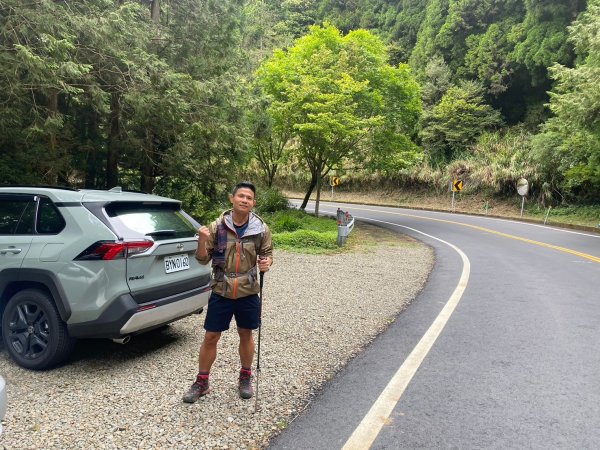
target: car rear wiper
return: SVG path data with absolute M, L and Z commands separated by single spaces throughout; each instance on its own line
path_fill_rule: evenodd
M 147 236 L 173 236 L 176 234 L 176 230 L 166 229 L 164 230 L 158 230 L 150 232 L 145 234 Z

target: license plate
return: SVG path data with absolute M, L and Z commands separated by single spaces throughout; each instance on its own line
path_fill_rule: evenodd
M 189 257 L 186 253 L 181 255 L 169 256 L 164 258 L 165 272 L 167 273 L 171 273 L 190 269 L 189 261 Z

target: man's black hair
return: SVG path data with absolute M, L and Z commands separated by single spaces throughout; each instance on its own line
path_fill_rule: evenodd
M 256 188 L 253 183 L 252 183 L 248 181 L 244 181 L 235 185 L 235 186 L 232 191 L 231 195 L 235 195 L 236 192 L 241 188 L 245 188 L 250 189 L 253 193 L 255 197 L 256 195 Z

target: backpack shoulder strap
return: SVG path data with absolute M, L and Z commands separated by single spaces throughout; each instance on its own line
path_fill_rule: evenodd
M 227 246 L 227 229 L 222 220 L 218 220 L 216 230 L 216 245 L 213 251 L 212 258 L 213 265 L 219 267 L 224 268 L 225 262 L 225 254 Z
M 260 251 L 262 247 L 262 244 L 264 235 L 264 231 L 254 236 L 253 237 L 254 243 L 256 251 L 257 256 L 259 256 L 260 255 Z

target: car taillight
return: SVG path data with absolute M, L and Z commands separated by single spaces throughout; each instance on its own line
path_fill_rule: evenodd
M 152 247 L 154 243 L 152 241 L 144 240 L 142 241 L 119 242 L 109 241 L 99 241 L 90 246 L 76 257 L 75 260 L 109 260 L 122 259 L 129 256 L 145 252 L 148 248 Z
M 158 306 L 155 304 L 151 304 L 153 305 L 147 305 L 138 307 L 137 312 L 141 312 L 156 308 Z

